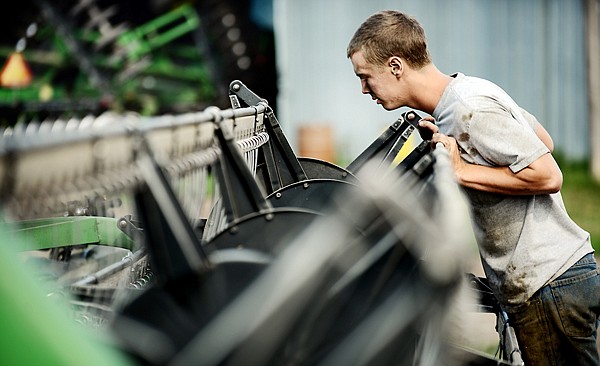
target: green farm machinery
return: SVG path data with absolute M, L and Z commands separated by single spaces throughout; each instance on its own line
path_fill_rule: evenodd
M 222 81 L 234 76 L 243 76 L 257 70 L 265 73 L 254 59 L 267 60 L 271 55 L 258 54 L 253 46 L 257 33 L 247 19 L 236 10 L 235 2 L 165 2 L 159 7 L 144 1 L 119 2 L 96 0 L 27 0 L 20 17 L 22 25 L 7 21 L 4 27 L 4 42 L 17 46 L 0 48 L 0 55 L 6 62 L 0 78 L 0 107 L 3 126 L 13 125 L 19 120 L 43 120 L 47 117 L 54 118 L 82 117 L 87 114 L 97 115 L 105 111 L 134 111 L 144 115 L 197 111 L 212 105 L 227 103 L 227 85 Z
M 96 0 L 33 0 L 16 47 L 0 49 L 8 61 L 0 75 L 0 290 L 0 314 L 5 321 L 0 334 L 0 364 L 39 365 L 413 365 L 519 365 L 518 348 L 493 296 L 486 293 L 487 309 L 502 320 L 501 357 L 491 358 L 446 342 L 455 330 L 452 309 L 463 294 L 463 266 L 471 238 L 466 205 L 453 179 L 446 150 L 433 148 L 426 133 L 418 129 L 419 113 L 408 109 L 346 167 L 295 154 L 268 100 L 254 92 L 273 80 L 259 66 L 251 38 L 255 36 L 230 1 L 156 2 L 154 10 L 146 1 L 116 2 Z M 394 159 L 412 135 L 420 141 L 397 166 Z M 473 277 L 483 294 L 485 282 Z

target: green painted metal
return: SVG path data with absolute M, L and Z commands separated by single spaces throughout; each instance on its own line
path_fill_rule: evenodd
M 46 249 L 68 246 L 89 244 L 111 246 L 132 250 L 135 246 L 135 242 L 117 227 L 117 219 L 104 217 L 82 216 L 71 216 L 67 217 L 60 217 L 18 221 L 11 224 L 3 235 L 20 243 L 18 250 L 24 251 Z
M 34 270 L 21 260 L 12 248 L 27 246 L 28 240 L 12 234 L 8 235 L 11 229 L 0 226 L 0 243 L 10 243 L 14 245 L 0 245 L 0 316 L 2 323 L 0 330 L 0 365 L 44 365 L 55 366 L 76 365 L 99 366 L 126 366 L 135 364 L 125 354 L 112 346 L 107 334 L 100 334 L 97 330 L 93 333 L 89 329 L 75 323 L 69 316 L 68 305 L 64 298 L 49 297 L 41 284 L 32 277 Z
M 148 22 L 143 25 L 123 34 L 119 38 L 118 43 L 128 49 L 128 56 L 132 59 L 137 59 L 146 54 L 197 28 L 200 23 L 199 17 L 193 8 L 189 4 L 184 4 L 167 13 Z M 172 27 L 165 30 L 161 28 L 170 26 Z M 176 22 L 181 22 L 174 26 Z
M 145 115 L 153 114 L 160 107 L 182 109 L 197 108 L 198 104 L 214 100 L 217 90 L 206 66 L 205 57 L 198 47 L 172 41 L 200 27 L 200 18 L 191 4 L 184 4 L 121 35 L 116 41 L 126 49 L 125 58 L 116 60 L 107 52 L 98 52 L 88 55 L 93 65 L 109 76 L 110 87 L 114 98 L 110 108 L 137 110 Z M 105 107 L 102 101 L 103 94 L 89 83 L 88 77 L 80 70 L 75 77 L 61 71 L 77 68 L 70 51 L 60 35 L 51 27 L 42 26 L 36 37 L 37 43 L 50 45 L 49 49 L 26 48 L 23 54 L 34 70 L 34 80 L 30 86 L 18 89 L 0 88 L 0 105 L 14 108 L 29 119 L 33 118 L 39 110 L 63 110 L 64 115 L 80 115 L 79 111 L 101 109 Z M 151 63 L 133 77 L 120 78 L 121 73 L 129 64 L 151 54 Z M 86 48 L 90 48 L 101 35 L 97 32 L 74 28 L 74 37 Z M 3 59 L 14 52 L 14 48 L 0 47 L 0 55 Z M 0 116 L 0 124 L 12 125 L 16 122 L 7 116 Z

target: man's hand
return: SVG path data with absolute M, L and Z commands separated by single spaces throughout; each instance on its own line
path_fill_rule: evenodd
M 433 118 L 428 116 L 419 121 L 419 125 L 421 128 L 425 128 L 431 131 L 433 134 L 431 141 L 432 147 L 435 148 L 438 143 L 441 143 L 448 151 L 453 168 L 456 176 L 458 177 L 460 171 L 467 163 L 462 159 L 460 155 L 460 151 L 456 140 L 452 137 L 439 133 L 439 127 L 433 123 Z

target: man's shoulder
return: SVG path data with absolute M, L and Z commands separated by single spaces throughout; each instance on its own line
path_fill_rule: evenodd
M 475 96 L 491 94 L 505 93 L 503 89 L 495 83 L 487 79 L 475 76 L 466 75 L 462 73 L 456 73 L 453 80 L 450 85 L 458 92 L 466 96 Z
M 449 119 L 454 120 L 462 118 L 462 116 L 472 116 L 481 111 L 496 110 L 500 106 L 500 110 L 508 110 L 514 107 L 514 103 L 505 91 L 493 82 L 483 78 L 474 76 L 469 76 L 462 73 L 456 73 L 451 75 L 453 78 L 444 93 L 434 112 L 435 119 Z
M 456 101 L 460 101 L 462 106 L 467 109 L 474 111 L 478 111 L 498 108 L 507 110 L 518 109 L 518 106 L 505 90 L 492 81 L 480 77 L 464 75 L 459 73 L 450 84 L 451 92 L 449 95 Z

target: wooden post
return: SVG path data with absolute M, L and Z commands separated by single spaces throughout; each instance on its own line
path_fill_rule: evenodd
M 588 55 L 588 69 L 589 119 L 590 145 L 590 165 L 591 173 L 597 181 L 600 181 L 600 23 L 600 0 L 586 0 L 586 38 Z

